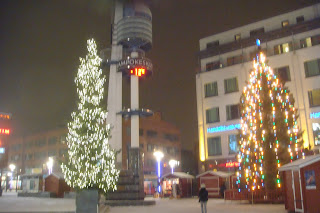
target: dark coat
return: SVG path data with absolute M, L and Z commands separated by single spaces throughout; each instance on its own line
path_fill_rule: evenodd
M 208 201 L 208 192 L 205 188 L 201 188 L 199 192 L 199 202 L 202 201 Z

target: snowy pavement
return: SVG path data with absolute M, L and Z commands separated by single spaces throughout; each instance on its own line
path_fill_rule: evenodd
M 49 213 L 50 212 L 54 213 L 61 212 L 75 212 L 75 199 L 43 198 L 33 198 L 17 197 L 15 193 L 4 193 L 2 197 L 0 197 L 0 212 L 4 212 L 8 213 L 13 212 L 31 212 L 36 213 L 45 212 Z M 110 207 L 107 212 L 112 213 L 151 213 L 197 213 L 201 212 L 199 203 L 197 198 L 175 199 L 170 199 L 167 198 L 163 199 L 156 199 L 156 205 L 152 206 L 140 206 L 118 207 Z M 244 201 L 241 202 L 237 201 L 225 201 L 221 199 L 209 199 L 207 207 L 209 213 L 230 213 L 234 212 L 241 213 L 267 213 L 271 212 L 276 213 L 286 213 L 285 209 L 283 204 L 259 204 L 251 205 Z M 149 200 L 154 198 L 145 198 Z

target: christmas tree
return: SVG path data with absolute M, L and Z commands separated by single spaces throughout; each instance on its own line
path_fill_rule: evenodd
M 301 133 L 297 126 L 297 111 L 294 106 L 294 101 L 289 91 L 273 72 L 271 68 L 267 65 L 265 56 L 260 50 L 254 61 L 254 69 L 251 71 L 248 84 L 244 89 L 240 100 L 241 122 L 241 130 L 240 151 L 238 156 L 238 160 L 240 164 L 238 174 L 238 189 L 245 188 L 249 190 L 262 189 L 275 189 L 281 187 L 280 178 L 278 168 L 282 165 L 290 162 L 304 155 L 302 151 L 302 146 Z
M 87 45 L 88 53 L 85 59 L 80 58 L 80 64 L 75 81 L 77 88 L 78 98 L 78 110 L 72 113 L 72 121 L 68 123 L 68 134 L 66 139 L 68 147 L 67 163 L 61 166 L 67 184 L 76 189 L 94 188 L 102 190 L 107 193 L 110 190 L 116 190 L 116 184 L 119 176 L 119 172 L 115 167 L 116 152 L 109 147 L 108 140 L 110 133 L 110 126 L 106 124 L 107 112 L 101 108 L 101 100 L 103 99 L 105 78 L 102 74 L 100 67 L 101 60 L 97 54 L 97 46 L 94 40 L 92 39 L 87 41 Z

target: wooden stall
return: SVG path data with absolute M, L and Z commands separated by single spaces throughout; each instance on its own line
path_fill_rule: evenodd
M 293 162 L 280 167 L 279 172 L 280 170 L 283 181 L 283 183 L 285 198 L 285 206 L 286 210 L 291 211 L 297 212 L 320 213 L 320 207 L 319 203 L 320 199 L 320 156 L 318 153 L 317 155 L 309 156 L 305 157 L 305 159 L 300 159 Z
M 22 192 L 29 193 L 36 193 L 40 191 L 43 191 L 43 175 L 41 174 L 23 174 L 25 175 L 21 175 L 22 187 Z
M 199 188 L 203 182 L 206 186 L 207 191 L 208 189 L 209 197 L 212 198 L 221 197 L 220 192 L 220 188 L 223 184 L 225 185 L 225 189 L 228 189 L 233 188 L 235 180 L 234 175 L 233 173 L 229 173 L 218 171 L 208 171 L 203 173 L 196 176 L 196 177 L 198 184 Z
M 54 193 L 56 196 L 57 197 L 61 198 L 64 197 L 64 192 L 69 192 L 70 190 L 70 188 L 66 183 L 62 174 L 58 173 L 53 173 L 51 174 L 45 178 L 45 191 Z
M 162 193 L 164 197 L 178 197 L 176 198 L 182 197 L 180 198 L 187 197 L 191 197 L 193 189 L 192 188 L 192 182 L 194 178 L 194 176 L 188 174 L 183 172 L 172 172 L 174 173 L 169 173 L 164 175 L 161 177 L 161 181 Z

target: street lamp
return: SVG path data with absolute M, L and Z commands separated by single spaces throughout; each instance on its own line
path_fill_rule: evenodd
M 48 174 L 49 176 L 52 172 L 53 164 L 53 158 L 51 157 L 49 157 L 49 159 L 47 163 L 46 162 L 48 170 Z
M 14 164 L 10 164 L 9 167 L 9 168 L 11 171 L 11 182 L 10 186 L 12 184 L 13 186 L 13 171 L 15 170 L 16 166 Z M 17 190 L 17 183 L 16 185 L 16 192 Z
M 172 174 L 173 174 L 174 168 L 178 163 L 178 161 L 172 159 L 172 160 L 169 161 L 169 166 L 170 164 Z
M 160 173 L 160 162 L 163 157 L 164 157 L 164 155 L 161 151 L 157 151 L 153 153 L 153 154 L 156 158 L 158 165 L 158 190 L 159 194 L 161 190 L 160 183 L 160 176 L 161 178 Z

